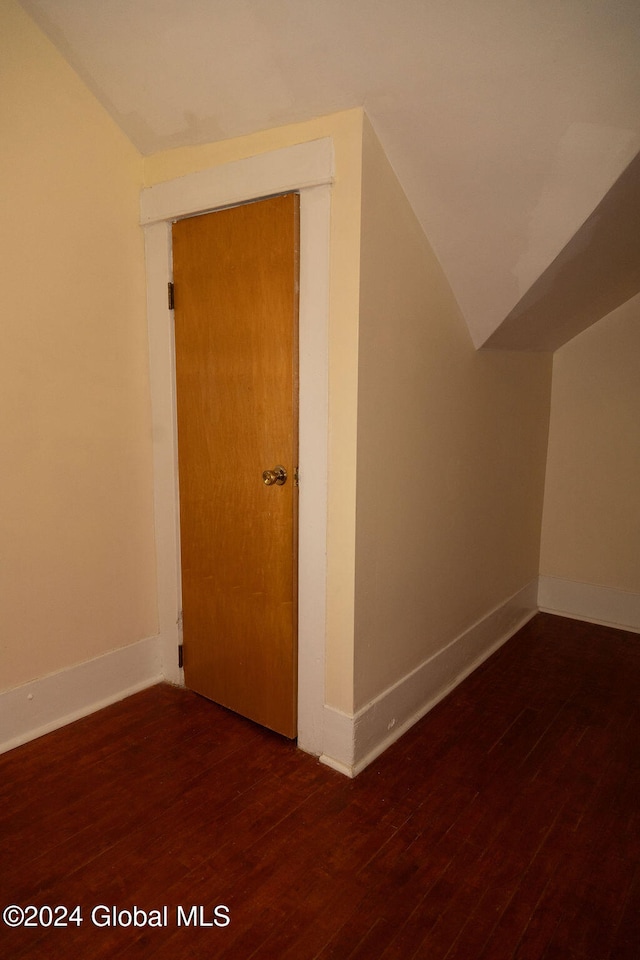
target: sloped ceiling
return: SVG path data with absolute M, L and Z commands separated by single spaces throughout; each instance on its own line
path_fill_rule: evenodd
M 634 0 L 190 0 L 23 0 L 23 4 L 143 154 L 231 137 L 356 106 L 364 106 L 451 283 L 477 347 L 490 339 L 508 316 L 523 315 L 522 298 L 564 251 L 640 149 L 640 2 Z

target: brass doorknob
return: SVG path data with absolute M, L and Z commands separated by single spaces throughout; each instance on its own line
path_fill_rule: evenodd
M 262 478 L 265 485 L 270 486 L 275 484 L 278 485 L 285 485 L 287 478 L 287 471 L 283 466 L 278 465 L 272 470 L 267 470 L 263 471 Z

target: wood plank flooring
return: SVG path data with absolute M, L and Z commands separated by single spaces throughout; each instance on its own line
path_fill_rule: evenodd
M 69 958 L 319 960 L 636 960 L 640 957 L 640 883 L 639 724 L 640 636 L 541 614 L 354 781 L 342 777 L 278 737 L 186 691 L 162 684 L 0 757 L 0 905 L 80 907 L 81 924 L 11 928 L 0 920 L 0 955 L 4 958 Z M 167 911 L 167 926 L 95 926 L 90 915 L 98 904 L 123 910 Z M 178 925 L 177 906 L 192 920 L 191 906 L 202 906 L 205 925 Z M 37 919 L 49 922 L 47 909 Z

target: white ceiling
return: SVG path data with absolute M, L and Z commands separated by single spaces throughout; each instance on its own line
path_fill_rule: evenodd
M 24 6 L 68 59 L 137 147 L 146 155 L 165 148 L 223 139 L 356 106 L 364 106 L 450 281 L 477 345 L 485 342 L 567 244 L 640 149 L 640 0 L 22 0 Z

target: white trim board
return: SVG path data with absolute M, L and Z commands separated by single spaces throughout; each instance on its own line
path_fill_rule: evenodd
M 141 193 L 141 222 L 144 226 L 147 269 L 147 298 L 154 449 L 155 517 L 160 636 L 165 678 L 175 683 L 183 684 L 183 674 L 177 665 L 180 601 L 179 517 L 173 326 L 166 299 L 167 283 L 172 280 L 171 220 L 294 190 L 300 193 L 299 390 L 299 466 L 300 470 L 298 571 L 298 745 L 308 753 L 322 754 L 324 695 L 326 606 L 329 270 L 331 185 L 334 172 L 333 141 L 327 137 L 233 162 L 147 188 Z
M 329 706 L 325 707 L 325 751 L 320 760 L 342 773 L 354 777 L 400 737 L 536 614 L 537 579 L 505 601 L 435 654 L 387 689 L 353 716 L 349 716 Z
M 640 594 L 623 591 L 608 587 L 574 581 L 548 576 L 539 576 L 538 605 L 541 611 L 634 632 L 640 633 Z
M 159 637 L 152 637 L 1 693 L 0 698 L 0 728 L 2 732 L 1 753 L 37 738 L 163 680 L 161 665 Z
M 334 170 L 332 138 L 322 138 L 231 162 L 158 184 L 142 191 L 140 203 L 140 221 L 142 226 L 170 220 L 285 192 L 302 190 L 331 183 Z

